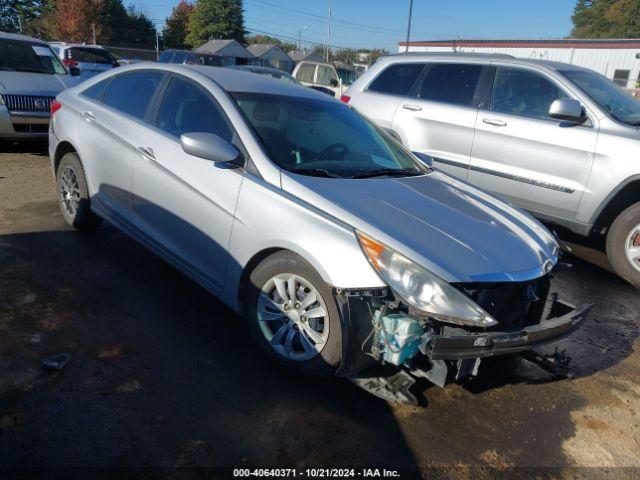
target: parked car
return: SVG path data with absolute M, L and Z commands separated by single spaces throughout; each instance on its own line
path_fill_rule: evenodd
M 172 63 L 176 64 L 199 65 L 214 66 L 219 67 L 226 66 L 225 61 L 222 57 L 214 55 L 182 50 L 164 50 L 158 59 L 158 63 Z
M 390 136 L 345 105 L 311 89 L 233 70 L 181 65 L 144 64 L 128 66 L 97 76 L 57 96 L 49 146 L 62 215 L 68 224 L 80 230 L 94 229 L 104 218 L 178 268 L 246 317 L 256 345 L 273 359 L 304 372 L 355 375 L 368 361 L 392 363 L 444 386 L 447 370 L 472 375 L 483 357 L 517 352 L 571 332 L 584 320 L 589 307 L 577 310 L 551 299 L 550 320 L 541 320 L 550 289 L 550 273 L 558 261 L 558 246 L 552 235 L 532 217 L 473 187 L 429 168 Z
M 69 86 L 76 83 L 69 77 L 78 75 L 79 71 L 73 68 L 67 70 L 46 42 L 30 37 L 5 33 L 0 33 L 0 139 L 37 138 L 47 138 L 50 115 L 50 105 L 57 94 Z
M 590 70 L 566 64 L 541 60 L 518 59 L 503 55 L 431 54 L 402 54 L 382 58 L 357 80 L 342 98 L 360 112 L 375 121 L 411 149 L 433 156 L 438 169 L 498 195 L 526 209 L 541 219 L 563 226 L 580 235 L 605 239 L 608 258 L 615 271 L 634 285 L 640 288 L 640 165 L 633 160 L 640 152 L 640 103 L 604 77 Z
M 65 66 L 70 67 L 77 67 L 80 71 L 80 76 L 84 79 L 88 78 L 101 72 L 106 71 L 119 66 L 118 62 L 112 54 L 106 49 L 97 45 L 75 44 L 69 44 L 61 42 L 50 42 L 52 48 L 57 54 Z
M 306 61 L 302 61 L 297 64 L 292 74 L 301 84 L 312 88 L 340 99 L 343 91 L 348 87 L 343 82 L 336 69 L 333 65 L 329 64 Z
M 284 71 L 275 68 L 269 67 L 257 66 L 243 65 L 241 66 L 234 66 L 228 67 L 234 69 L 267 76 L 290 83 L 299 84 L 299 82 L 290 74 Z

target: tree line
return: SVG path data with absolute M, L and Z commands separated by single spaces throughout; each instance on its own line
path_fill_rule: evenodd
M 640 0 L 578 0 L 572 17 L 574 26 L 572 36 L 576 38 L 640 38 Z

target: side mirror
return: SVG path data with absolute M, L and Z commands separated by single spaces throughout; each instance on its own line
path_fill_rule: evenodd
M 229 163 L 237 160 L 240 156 L 240 152 L 232 145 L 217 135 L 203 132 L 192 132 L 180 135 L 180 142 L 182 147 L 185 152 L 191 155 L 218 163 Z
M 338 87 L 339 83 L 337 79 L 333 78 L 332 77 L 329 81 L 330 86 L 336 88 L 334 87 Z
M 417 157 L 420 161 L 428 166 L 428 167 L 433 168 L 433 157 L 430 156 L 421 152 L 413 151 L 413 155 Z
M 567 98 L 555 100 L 550 107 L 549 112 L 549 116 L 552 118 L 578 124 L 586 123 L 587 117 L 581 104 L 578 100 Z
M 79 68 L 77 67 L 69 67 L 69 72 L 71 76 L 80 76 L 81 72 Z

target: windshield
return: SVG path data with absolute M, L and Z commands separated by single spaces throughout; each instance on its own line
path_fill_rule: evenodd
M 640 101 L 634 98 L 605 77 L 595 72 L 583 70 L 566 70 L 560 72 L 584 92 L 612 117 L 618 121 L 626 124 L 635 126 L 640 125 Z
M 66 70 L 54 52 L 46 45 L 27 42 L 2 39 L 0 42 L 0 70 L 49 74 L 67 74 Z
M 235 99 L 272 159 L 281 168 L 300 174 L 331 177 L 350 178 L 381 176 L 399 176 L 420 175 L 428 170 L 366 120 L 347 106 L 338 102 L 279 95 L 251 93 L 232 93 Z
M 356 81 L 356 72 L 353 70 L 341 68 L 336 68 L 337 73 L 341 80 L 342 80 L 343 84 L 349 85 Z

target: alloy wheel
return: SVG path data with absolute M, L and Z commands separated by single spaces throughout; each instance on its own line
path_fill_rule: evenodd
M 74 216 L 77 212 L 80 201 L 80 184 L 76 173 L 71 166 L 66 165 L 60 175 L 58 183 L 59 183 L 59 194 L 64 208 L 69 215 Z
M 299 361 L 307 361 L 319 354 L 326 345 L 329 334 L 329 324 L 328 311 L 324 300 L 317 289 L 307 280 L 301 276 L 289 273 L 277 275 L 268 280 L 262 288 L 259 295 L 257 312 L 260 329 L 272 348 L 280 355 L 288 360 Z

